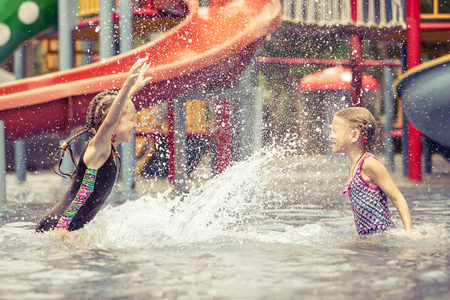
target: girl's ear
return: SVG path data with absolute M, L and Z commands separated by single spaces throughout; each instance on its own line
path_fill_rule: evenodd
M 360 137 L 360 131 L 355 129 L 352 129 L 351 137 L 351 141 L 354 142 L 358 141 L 358 140 Z

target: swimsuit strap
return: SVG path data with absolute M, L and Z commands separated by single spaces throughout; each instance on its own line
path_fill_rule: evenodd
M 363 157 L 358 164 L 358 166 L 354 175 L 351 180 L 349 179 L 347 179 L 347 184 L 345 188 L 343 189 L 342 194 L 346 194 L 349 190 L 349 188 L 351 183 L 358 174 L 361 174 L 361 168 L 363 161 L 369 157 L 372 157 L 378 160 L 373 154 L 369 153 Z
M 372 157 L 376 159 L 377 160 L 378 160 L 375 155 L 374 155 L 370 153 L 369 153 L 363 157 L 359 163 L 359 164 L 356 171 L 355 176 L 358 172 L 361 173 L 361 170 L 362 164 L 364 161 L 366 159 L 370 157 Z

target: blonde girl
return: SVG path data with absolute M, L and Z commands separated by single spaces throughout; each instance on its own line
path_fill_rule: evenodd
M 60 148 L 55 157 L 62 151 L 62 156 L 56 173 L 62 176 L 70 176 L 72 181 L 68 190 L 58 203 L 40 220 L 36 227 L 36 232 L 52 231 L 57 234 L 61 234 L 80 229 L 94 218 L 110 194 L 116 179 L 117 169 L 117 163 L 120 159 L 115 149 L 121 143 L 130 141 L 134 129 L 135 107 L 130 98 L 152 79 L 144 77 L 150 66 L 146 64 L 147 58 L 137 60 L 131 68 L 129 74 L 120 91 L 106 91 L 99 94 L 90 102 L 87 113 L 85 127 L 74 133 Z M 72 174 L 63 173 L 60 168 L 65 152 L 69 150 L 72 160 L 75 164 L 70 146 L 71 142 L 87 132 L 91 132 L 93 136 L 87 143 L 80 156 L 78 164 Z
M 347 182 L 347 187 L 343 190 L 343 194 L 348 193 L 358 234 L 363 235 L 383 232 L 395 226 L 392 220 L 388 207 L 387 196 L 391 199 L 401 217 L 405 230 L 412 233 L 413 227 L 409 207 L 401 192 L 399 191 L 385 167 L 370 151 L 373 145 L 376 128 L 376 123 L 374 117 L 367 109 L 359 107 L 341 109 L 334 116 L 332 123 L 332 131 L 330 135 L 333 153 L 343 153 L 348 157 L 350 164 L 350 170 Z

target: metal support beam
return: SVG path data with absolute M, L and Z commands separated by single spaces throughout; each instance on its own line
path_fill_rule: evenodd
M 231 163 L 231 138 L 232 140 L 231 131 L 231 104 L 229 100 L 216 100 L 215 119 L 216 123 L 215 146 L 215 172 L 218 174 L 222 173 L 225 169 L 229 167 Z
M 407 124 L 408 122 L 403 109 L 402 110 L 402 138 L 401 143 L 402 163 L 403 175 L 408 176 L 409 165 L 408 144 L 408 128 Z M 407 68 L 406 61 L 407 60 L 406 56 L 407 54 L 406 43 L 402 43 L 401 47 L 400 48 L 400 52 L 402 64 L 402 72 L 406 72 Z M 403 106 L 403 101 L 402 104 Z
M 73 30 L 77 22 L 77 5 L 75 1 L 67 0 L 58 0 L 58 44 L 59 48 L 58 59 L 58 65 L 59 71 L 68 70 L 74 68 L 74 47 Z M 64 159 L 61 166 L 62 172 L 70 173 L 73 168 L 71 159 Z M 67 179 L 62 179 L 62 184 L 68 186 L 70 183 Z
M 393 74 L 392 69 L 388 67 L 384 67 L 383 70 L 383 93 L 385 112 L 385 128 L 384 128 L 386 151 L 385 149 L 386 159 L 386 167 L 389 172 L 394 172 L 394 148 L 393 141 L 391 136 L 391 132 L 393 129 L 395 115 L 394 111 L 395 111 L 393 87 Z
M 402 146 L 403 168 L 403 174 L 404 176 L 408 176 L 409 172 L 409 151 L 408 138 L 409 134 L 408 127 L 408 121 L 404 112 L 402 112 Z
M 71 69 L 74 65 L 74 47 L 73 30 L 77 22 L 77 12 L 78 10 L 75 1 L 69 0 L 58 0 L 58 41 L 59 51 L 58 60 L 59 70 L 62 71 Z
M 263 94 L 264 92 L 262 87 L 257 87 L 255 92 L 254 113 L 255 117 L 254 118 L 254 150 L 257 151 L 261 149 L 263 143 L 262 139 L 263 117 Z
M 15 142 L 15 161 L 14 159 L 16 177 L 19 182 L 24 182 L 26 178 L 26 170 L 27 166 L 26 161 L 26 140 L 20 140 Z M 21 79 L 26 77 L 26 63 L 25 46 L 21 46 L 21 47 L 17 49 L 14 53 L 14 72 L 17 79 Z
M 18 182 L 24 182 L 26 179 L 27 157 L 26 159 L 26 140 L 17 140 L 19 141 L 15 141 L 14 145 L 15 149 L 15 154 L 14 158 L 15 168 L 16 177 Z
M 174 131 L 175 153 L 175 180 L 174 178 L 175 189 L 178 195 L 184 194 L 188 192 L 187 185 L 187 157 L 186 134 L 186 102 L 185 98 L 178 98 L 173 101 L 174 119 Z
M 243 161 L 252 155 L 254 150 L 253 143 L 253 119 L 252 106 L 253 102 L 250 95 L 250 98 L 241 97 L 233 99 L 231 104 L 232 110 L 231 125 L 232 123 L 232 160 L 235 162 Z
M 81 57 L 81 65 L 86 65 L 92 63 L 91 55 L 87 53 L 84 53 L 84 51 L 87 51 L 93 48 L 93 42 L 89 41 L 82 40 L 81 43 L 81 49 L 83 52 L 82 56 Z
M 100 0 L 100 11 L 99 15 L 100 19 L 99 47 L 100 60 L 111 58 L 110 57 L 114 56 L 115 52 L 114 30 L 113 17 L 113 5 L 111 0 Z
M 133 25 L 134 27 L 133 5 L 132 0 L 121 0 L 120 11 L 120 26 L 119 31 L 120 39 L 119 43 L 120 47 L 120 52 L 123 53 L 130 51 L 134 48 L 134 44 Z M 122 180 L 123 186 L 125 191 L 129 192 L 133 190 L 135 185 L 135 135 L 133 134 L 131 139 L 129 143 L 122 144 L 122 166 L 125 171 L 126 177 Z
M 0 119 L 0 204 L 6 205 L 6 149 L 5 130 L 4 121 Z
M 233 91 L 238 94 L 238 97 L 227 98 L 232 100 L 232 132 L 233 136 L 232 147 L 233 151 L 232 155 L 233 161 L 242 161 L 253 155 L 255 148 L 255 110 L 255 95 L 257 94 L 258 84 L 258 68 L 256 55 L 254 56 L 245 70 L 239 78 L 236 85 L 233 86 Z
M 123 53 L 130 51 L 134 48 L 134 30 L 133 32 L 134 25 L 133 4 L 133 0 L 121 0 L 121 4 L 119 10 L 120 17 L 119 21 L 120 26 L 119 30 L 120 44 L 120 52 Z
M 431 174 L 432 172 L 432 147 L 430 142 L 424 135 L 422 138 L 422 151 L 424 155 L 424 168 L 425 174 Z

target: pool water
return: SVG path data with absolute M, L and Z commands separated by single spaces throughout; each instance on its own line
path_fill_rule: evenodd
M 61 237 L 34 233 L 34 224 L 60 195 L 52 180 L 59 180 L 55 174 L 51 177 L 35 176 L 34 189 L 10 192 L 14 198 L 0 212 L 0 299 L 106 299 L 110 298 L 145 299 L 350 299 L 448 299 L 450 295 L 449 245 L 450 188 L 401 188 L 411 208 L 416 234 L 413 238 L 405 234 L 399 215 L 391 203 L 390 208 L 397 227 L 383 234 L 361 237 L 357 235 L 347 197 L 340 194 L 349 168 L 342 159 L 291 155 L 279 150 L 264 150 L 247 161 L 236 164 L 220 175 L 196 185 L 183 199 L 175 197 L 170 190 L 153 191 L 126 201 L 114 195 L 94 220 L 83 229 Z

